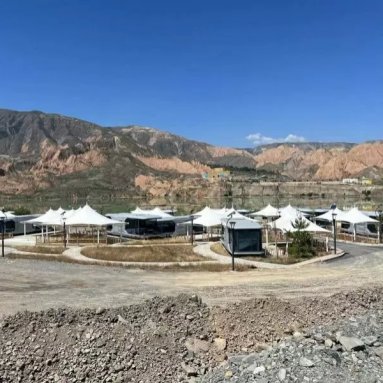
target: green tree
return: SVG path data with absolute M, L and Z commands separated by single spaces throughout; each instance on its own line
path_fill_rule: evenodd
M 313 239 L 312 234 L 304 230 L 308 227 L 309 223 L 305 221 L 302 217 L 298 217 L 292 225 L 295 230 L 290 232 L 286 235 L 293 240 L 289 247 L 289 254 L 294 257 L 301 258 L 308 258 L 312 257 L 315 253 L 313 246 Z

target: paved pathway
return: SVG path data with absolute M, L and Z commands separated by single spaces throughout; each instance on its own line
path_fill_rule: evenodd
M 249 260 L 237 257 L 235 259 L 235 264 L 240 264 L 251 265 L 261 269 L 284 269 L 299 268 L 311 264 L 330 261 L 330 260 L 337 259 L 341 258 L 344 254 L 343 250 L 341 248 L 336 254 L 331 254 L 321 257 L 314 258 L 312 259 L 295 264 L 288 265 L 272 263 Z M 231 264 L 232 260 L 230 256 L 226 256 L 218 254 L 211 250 L 211 243 L 203 243 L 197 245 L 193 250 L 198 254 L 210 258 L 214 259 L 218 262 L 222 263 Z
M 211 250 L 211 243 L 203 243 L 195 245 L 194 251 L 198 254 L 215 260 L 220 263 L 231 264 L 232 260 L 231 257 L 218 254 Z M 250 265 L 254 266 L 258 268 L 271 269 L 278 269 L 285 268 L 285 265 L 281 265 L 264 262 L 260 262 L 243 259 L 237 257 L 235 260 L 235 264 L 241 264 Z
M 346 254 L 341 258 L 328 261 L 325 266 L 330 267 L 337 267 L 341 266 L 346 267 L 359 267 L 363 266 L 372 267 L 381 263 L 381 255 L 383 252 L 383 246 L 370 246 L 360 245 L 353 243 L 347 243 L 343 242 L 338 244 Z
M 226 304 L 243 299 L 248 299 L 255 296 L 262 297 L 273 295 L 285 298 L 297 296 L 329 295 L 335 292 L 383 283 L 383 249 L 348 247 L 349 254 L 335 261 L 310 265 L 296 269 L 289 268 L 279 269 L 257 269 L 245 272 L 158 272 L 111 267 L 18 259 L 0 258 L 0 316 L 26 309 L 37 310 L 63 306 L 88 307 L 103 306 L 107 307 L 123 305 L 140 302 L 156 295 L 175 295 L 181 293 L 197 293 L 209 304 Z

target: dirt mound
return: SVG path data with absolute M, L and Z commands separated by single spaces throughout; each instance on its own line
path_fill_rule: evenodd
M 251 350 L 262 347 L 262 343 L 274 341 L 289 333 L 306 328 L 319 323 L 324 324 L 330 323 L 347 316 L 365 312 L 367 309 L 382 305 L 383 288 L 378 288 L 369 290 L 359 290 L 349 293 L 340 293 L 327 298 L 302 298 L 291 300 L 282 300 L 274 298 L 260 299 L 254 299 L 234 304 L 226 308 L 212 308 L 212 315 L 217 333 L 228 341 L 228 349 L 232 352 Z
M 209 308 L 196 296 L 182 296 L 167 298 L 154 298 L 142 304 L 114 309 L 60 309 L 34 313 L 24 312 L 4 319 L 0 324 L 0 382 L 180 382 L 194 379 L 211 371 L 235 351 L 253 351 L 263 347 L 261 343 L 279 339 L 297 329 L 333 322 L 337 319 L 382 307 L 382 288 L 335 295 L 329 298 L 303 299 L 288 301 L 273 299 L 256 299 L 232 305 L 228 308 Z
M 229 356 L 227 360 L 211 372 L 202 377 L 201 382 L 206 383 L 221 383 L 234 382 L 238 383 L 269 382 L 316 382 L 331 383 L 348 382 L 367 383 L 383 381 L 383 310 L 373 310 L 362 316 L 349 318 L 326 326 L 316 326 L 308 332 L 297 332 L 269 345 L 259 352 L 234 354 Z
M 188 351 L 185 345 L 187 338 L 195 334 L 207 339 L 211 337 L 212 331 L 209 325 L 209 309 L 196 297 L 188 297 L 183 295 L 176 298 L 155 298 L 143 304 L 115 309 L 81 310 L 63 309 L 34 313 L 21 313 L 6 319 L 2 324 L 0 335 L 0 372 L 1 382 L 46 382 L 50 381 L 61 382 L 173 382 L 188 374 L 184 371 L 189 368 L 191 373 L 195 375 L 194 366 L 206 368 L 204 364 L 198 357 L 193 355 L 193 366 L 188 366 Z

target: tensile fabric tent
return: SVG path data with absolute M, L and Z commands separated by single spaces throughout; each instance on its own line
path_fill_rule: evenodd
M 315 233 L 329 233 L 329 231 L 317 225 L 310 221 L 305 217 L 299 214 L 295 215 L 289 215 L 285 214 L 276 220 L 268 224 L 269 227 L 274 228 L 280 230 L 285 233 L 288 232 L 294 232 L 300 229 L 294 227 L 297 219 L 301 220 L 301 221 L 307 226 L 299 230 L 304 231 Z
M 270 204 L 269 203 L 266 207 L 258 211 L 248 214 L 251 216 L 257 216 L 270 218 L 274 218 L 280 216 L 280 213 L 278 209 L 274 207 Z
M 329 210 L 325 213 L 316 217 L 315 218 L 315 219 L 324 220 L 330 222 L 334 221 L 333 220 L 333 216 L 334 212 L 336 215 L 335 217 L 336 221 L 344 221 L 343 217 L 344 217 L 346 213 L 338 208 L 334 208 L 336 209 L 331 209 Z

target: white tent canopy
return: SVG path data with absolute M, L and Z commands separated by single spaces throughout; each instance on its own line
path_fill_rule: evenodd
M 82 208 L 80 208 L 76 210 L 74 209 L 69 210 L 65 212 L 65 216 L 66 218 L 70 218 L 72 216 L 80 209 Z
M 282 216 L 278 219 L 268 224 L 270 227 L 278 229 L 284 232 L 294 232 L 298 230 L 294 226 L 296 219 L 300 219 L 308 226 L 299 230 L 304 231 L 318 233 L 329 233 L 329 231 L 313 223 L 303 216 L 295 215 L 297 216 L 287 215 L 287 214 Z
M 200 225 L 206 227 L 210 227 L 217 226 L 221 225 L 221 221 L 222 217 L 218 215 L 212 214 L 210 215 L 202 216 L 193 221 L 194 224 L 196 225 Z M 188 221 L 189 224 L 192 221 Z
M 228 208 L 224 207 L 225 208 L 217 209 L 212 209 L 215 210 L 219 213 L 226 215 L 228 215 L 237 211 L 233 208 L 235 207 Z
M 286 216 L 284 215 L 296 217 L 300 215 L 308 215 L 306 214 L 301 212 L 296 208 L 295 208 L 290 204 L 280 209 L 280 216 Z
M 251 219 L 237 212 L 234 208 L 229 209 L 223 208 L 225 209 L 212 209 L 206 206 L 203 210 L 195 214 L 199 217 L 193 220 L 193 224 L 200 225 L 207 227 L 219 226 L 222 225 L 222 221 L 227 220 L 232 218 L 235 219 L 245 219 L 249 220 Z M 186 222 L 190 223 L 191 221 Z
M 170 217 L 174 217 L 170 214 L 165 212 L 161 209 L 159 207 L 155 207 L 155 208 L 150 211 L 152 211 L 154 215 L 159 215 L 164 218 Z
M 227 215 L 218 212 L 214 210 L 210 209 L 209 211 L 205 211 L 205 213 L 201 215 L 197 218 L 193 220 L 193 223 L 197 225 L 201 225 L 205 227 L 210 227 L 217 226 L 221 225 L 221 220 Z
M 142 209 L 138 207 L 130 212 L 133 214 L 144 214 L 156 216 L 158 217 L 159 216 L 163 218 L 166 218 L 173 217 L 172 215 L 165 212 L 161 209 L 158 207 L 153 208 L 155 209 Z
M 280 214 L 278 209 L 274 207 L 270 204 L 269 203 L 266 207 L 260 210 L 250 214 L 250 216 L 259 216 L 271 218 L 274 217 L 278 217 Z
M 333 209 L 331 209 L 325 213 L 314 218 L 316 219 L 325 220 L 330 222 L 334 219 L 333 218 L 332 216 L 334 212 L 336 215 L 336 221 L 346 221 L 342 218 L 345 216 L 345 212 L 337 208 Z
M 0 218 L 10 219 L 15 218 L 15 214 L 14 216 L 13 212 L 9 211 L 8 212 L 4 212 L 0 210 Z
M 256 221 L 250 218 L 245 216 L 237 211 L 234 210 L 234 211 L 229 214 L 227 214 L 227 218 L 234 219 L 239 219 L 250 220 L 256 222 Z
M 133 214 L 144 214 L 145 211 L 138 207 L 135 208 L 135 209 L 130 212 Z
M 204 216 L 202 215 L 213 213 L 211 212 L 220 213 L 220 211 L 222 215 L 221 209 L 213 209 L 208 206 L 205 206 L 203 209 L 197 212 L 193 213 L 194 216 Z
M 48 220 L 55 219 L 56 217 L 56 215 L 55 211 L 50 208 L 47 212 L 40 216 L 26 221 L 23 223 L 28 223 L 32 224 L 36 223 L 37 224 L 46 224 L 44 223 Z
M 378 223 L 378 221 L 377 220 L 372 218 L 361 212 L 358 208 L 354 207 L 348 211 L 343 214 L 342 219 L 338 219 L 338 216 L 337 219 L 338 221 L 342 220 L 340 221 L 348 222 L 355 225 L 355 224 L 364 223 Z
M 58 214 L 62 214 L 66 212 L 62 207 L 59 207 L 57 210 L 57 212 Z
M 60 208 L 56 210 L 49 209 L 45 214 L 44 214 L 38 217 L 24 222 L 24 223 L 35 224 L 43 225 L 56 226 L 62 226 L 63 224 L 63 218 L 70 218 L 68 217 L 72 215 L 78 210 L 73 210 L 65 211 L 64 209 Z
M 63 209 L 59 208 L 58 210 L 52 212 L 55 213 L 51 215 L 43 220 L 41 223 L 45 225 L 54 226 L 63 226 L 64 222 L 65 221 L 70 217 L 74 215 L 74 214 L 82 209 L 82 208 L 75 210 L 74 209 L 66 211 Z
M 110 219 L 100 214 L 96 211 L 86 204 L 83 208 L 75 212 L 73 215 L 66 219 L 65 224 L 68 226 L 95 226 L 99 227 L 104 226 L 115 224 L 123 224 L 123 222 L 115 220 Z

